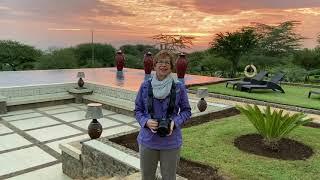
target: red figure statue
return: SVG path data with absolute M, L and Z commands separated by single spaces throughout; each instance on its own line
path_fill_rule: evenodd
M 153 61 L 152 54 L 153 53 L 149 52 L 148 53 L 144 55 L 144 68 L 145 74 L 151 74 L 151 72 L 153 68 Z
M 118 51 L 117 52 L 117 53 L 115 57 L 116 64 L 117 68 L 118 71 L 122 71 L 124 66 L 125 58 L 121 50 L 120 50 Z
M 185 75 L 187 68 L 188 62 L 186 58 L 184 53 L 180 53 L 178 58 L 176 62 L 176 70 L 178 78 L 183 79 Z

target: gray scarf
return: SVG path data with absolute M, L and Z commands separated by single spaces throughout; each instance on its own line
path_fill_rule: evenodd
M 158 80 L 156 74 L 154 74 L 151 81 L 151 85 L 153 89 L 153 93 L 155 98 L 160 99 L 164 99 L 169 95 L 172 85 L 172 81 L 174 81 L 174 80 L 170 73 L 166 78 L 161 81 Z

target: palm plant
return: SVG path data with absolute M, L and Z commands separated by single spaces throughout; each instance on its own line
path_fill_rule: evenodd
M 252 106 L 247 104 L 245 107 L 236 106 L 238 110 L 245 115 L 246 115 L 249 120 L 257 130 L 259 134 L 263 137 L 265 145 L 270 148 L 274 150 L 278 149 L 278 144 L 279 140 L 289 134 L 293 130 L 299 126 L 308 123 L 313 119 L 307 118 L 306 119 L 306 115 L 302 113 L 297 113 L 293 115 L 289 115 L 289 113 L 283 114 L 283 110 L 275 111 L 271 111 L 269 106 L 262 112 L 256 105 Z

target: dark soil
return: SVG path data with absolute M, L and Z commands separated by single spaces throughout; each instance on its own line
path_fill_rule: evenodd
M 110 139 L 110 141 L 121 145 L 133 150 L 137 152 L 139 151 L 139 148 L 137 142 L 137 137 L 139 132 L 135 132 L 137 133 L 133 133 L 125 135 Z
M 304 160 L 312 156 L 313 152 L 313 150 L 309 147 L 297 141 L 292 140 L 285 138 L 284 138 L 279 141 L 278 150 L 273 150 L 265 145 L 264 145 L 262 136 L 257 134 L 248 134 L 239 137 L 235 139 L 234 144 L 237 148 L 241 150 L 246 152 L 251 153 L 262 156 L 279 159 L 286 160 Z
M 189 119 L 186 124 L 184 124 L 183 128 L 185 128 L 198 125 L 212 121 L 213 121 L 224 118 L 237 115 L 240 114 L 239 110 L 238 110 L 235 108 L 227 108 L 229 109 L 224 109 L 213 113 L 209 113 L 209 114 L 194 118 Z
M 201 163 L 192 161 L 182 158 L 181 157 L 179 164 L 179 166 L 177 170 L 177 174 L 181 175 L 181 176 L 186 178 L 189 180 L 221 180 L 224 178 L 218 175 L 218 169 Z
M 305 126 L 315 128 L 320 128 L 320 124 L 318 123 L 310 122 L 304 125 Z
M 223 179 L 222 177 L 218 175 L 217 168 L 214 168 L 210 166 L 196 162 L 191 161 L 183 158 L 181 158 L 179 164 L 177 171 L 177 174 L 188 179 L 193 180 L 219 180 Z M 115 143 L 119 144 L 133 150 L 138 152 L 139 151 L 137 142 L 136 138 L 137 138 L 138 133 L 134 133 L 130 134 L 111 139 L 109 140 Z

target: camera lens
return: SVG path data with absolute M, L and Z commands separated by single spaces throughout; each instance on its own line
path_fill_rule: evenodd
M 169 135 L 169 122 L 170 124 L 169 120 L 165 119 L 160 119 L 162 120 L 158 121 L 159 125 L 158 126 L 157 132 L 160 137 L 165 137 L 168 133 Z

